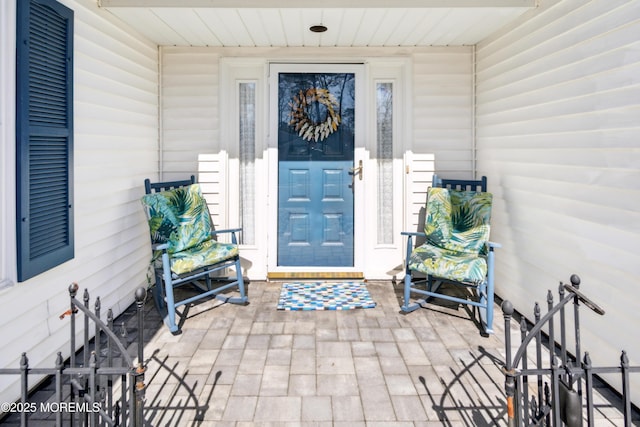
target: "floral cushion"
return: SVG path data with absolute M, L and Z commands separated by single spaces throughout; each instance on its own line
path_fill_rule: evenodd
M 409 261 L 409 269 L 418 271 L 438 277 L 457 281 L 477 283 L 483 281 L 487 272 L 485 252 L 489 237 L 492 200 L 491 192 L 462 191 L 439 188 L 430 188 L 428 192 L 427 211 L 425 225 L 426 243 L 413 251 Z
M 143 205 L 147 208 L 149 225 L 152 242 L 158 244 L 168 243 L 167 251 L 170 255 L 171 261 L 171 269 L 174 274 L 182 274 L 235 257 L 238 253 L 237 245 L 217 242 L 214 238 L 210 214 L 205 200 L 198 184 L 145 195 L 142 199 Z

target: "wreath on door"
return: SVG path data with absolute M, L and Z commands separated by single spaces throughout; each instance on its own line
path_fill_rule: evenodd
M 330 93 L 328 89 L 318 88 L 310 88 L 305 91 L 301 89 L 298 94 L 294 96 L 290 104 L 291 108 L 290 116 L 291 118 L 289 123 L 303 140 L 314 142 L 322 141 L 337 130 L 341 120 L 340 116 L 336 111 L 339 105 L 334 95 Z M 323 106 L 322 110 L 326 110 L 325 117 L 317 121 L 313 119 L 310 113 L 312 108 L 317 108 Z

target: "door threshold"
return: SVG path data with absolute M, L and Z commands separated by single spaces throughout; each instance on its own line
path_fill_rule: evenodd
M 266 275 L 268 280 L 280 280 L 303 279 L 326 280 L 331 280 L 356 279 L 360 280 L 364 279 L 364 274 L 361 272 L 270 272 Z

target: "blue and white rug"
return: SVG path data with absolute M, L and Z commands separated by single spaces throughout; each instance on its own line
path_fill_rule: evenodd
M 277 306 L 277 310 L 296 311 L 327 310 L 347 310 L 359 308 L 372 308 L 377 305 L 372 299 L 366 287 L 366 284 L 361 282 L 342 282 L 338 283 L 316 282 L 311 282 L 301 283 L 283 283 L 280 296 Z

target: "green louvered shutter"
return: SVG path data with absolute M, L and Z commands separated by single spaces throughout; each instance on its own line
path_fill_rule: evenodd
M 74 257 L 73 222 L 73 155 L 73 11 L 53 0 L 22 0 L 17 2 L 17 78 L 16 93 L 17 224 L 18 280 L 24 281 Z

